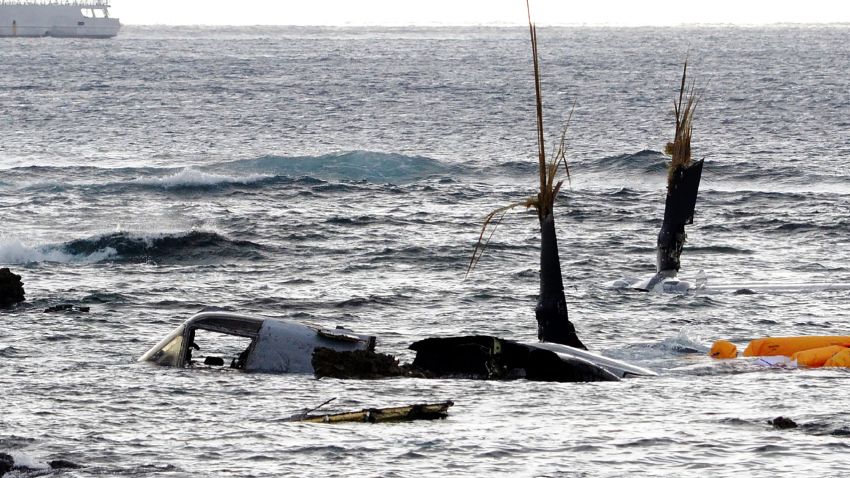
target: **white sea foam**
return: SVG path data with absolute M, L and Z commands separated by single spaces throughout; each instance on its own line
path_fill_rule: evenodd
M 133 181 L 134 183 L 139 184 L 158 186 L 165 188 L 212 186 L 222 184 L 249 184 L 267 179 L 269 175 L 255 174 L 243 176 L 230 176 L 203 172 L 192 168 L 186 168 L 174 174 L 162 177 L 148 178 L 140 178 Z
M 24 453 L 16 451 L 12 451 L 10 454 L 14 460 L 15 466 L 19 467 L 23 467 L 32 470 L 46 470 L 51 469 L 49 465 L 43 462 L 38 462 L 32 457 Z
M 107 260 L 117 255 L 117 251 L 113 248 L 108 247 L 87 255 L 79 255 L 69 254 L 61 250 L 60 246 L 55 245 L 27 246 L 18 239 L 12 239 L 2 238 L 0 242 L 0 264 L 24 264 L 34 262 L 80 263 L 94 263 Z

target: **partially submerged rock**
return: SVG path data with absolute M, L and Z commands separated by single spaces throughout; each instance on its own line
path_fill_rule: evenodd
M 47 463 L 53 469 L 77 469 L 82 468 L 82 466 L 68 460 L 60 459 L 52 460 Z
M 13 273 L 7 268 L 0 268 L 0 307 L 8 307 L 25 300 L 25 293 L 21 276 Z
M 16 465 L 14 457 L 6 453 L 0 452 L 0 477 L 11 471 L 18 471 L 26 473 L 34 471 L 45 472 L 42 468 L 35 469 L 21 465 Z M 59 459 L 48 461 L 47 464 L 52 470 L 61 469 L 77 469 L 82 468 L 82 466 L 69 460 Z
M 774 428 L 779 429 L 786 429 L 797 428 L 798 424 L 794 421 L 792 419 L 780 416 L 768 421 Z
M 12 456 L 5 453 L 0 453 L 0 477 L 1 477 L 10 471 L 14 468 L 14 459 Z
M 74 306 L 73 304 L 63 303 L 46 308 L 43 312 L 45 313 L 66 312 L 74 312 L 74 311 L 86 313 L 90 312 L 90 307 L 86 306 Z

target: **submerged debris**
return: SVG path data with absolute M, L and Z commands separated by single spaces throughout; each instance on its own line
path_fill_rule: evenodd
M 8 307 L 25 300 L 25 293 L 21 276 L 11 272 L 9 268 L 0 268 L 0 307 Z
M 389 355 L 362 350 L 342 352 L 320 347 L 314 351 L 312 363 L 317 378 L 328 377 L 343 379 L 373 379 L 397 377 L 436 378 L 456 378 L 490 380 L 507 380 L 524 379 L 540 381 L 574 382 L 597 381 L 618 381 L 618 376 L 603 367 L 586 360 L 557 353 L 535 345 L 527 345 L 490 336 L 467 336 L 463 337 L 431 338 L 412 343 L 409 348 L 417 352 L 413 363 L 400 365 L 397 359 Z
M 328 414 L 302 414 L 291 417 L 287 420 L 293 422 L 324 423 L 362 422 L 373 423 L 399 421 L 426 420 L 443 419 L 447 417 L 449 408 L 455 404 L 451 401 L 426 404 L 416 404 L 404 406 L 383 408 L 369 408 L 357 411 Z

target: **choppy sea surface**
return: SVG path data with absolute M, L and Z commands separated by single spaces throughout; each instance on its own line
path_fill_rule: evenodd
M 549 148 L 575 101 L 568 141 L 572 180 L 556 204 L 556 221 L 571 318 L 589 348 L 651 368 L 660 376 L 597 384 L 402 379 L 359 381 L 163 368 L 137 363 L 138 356 L 203 306 L 345 327 L 379 336 L 378 350 L 412 360 L 407 344 L 429 336 L 481 333 L 534 342 L 539 237 L 534 213 L 509 213 L 473 275 L 463 277 L 485 213 L 533 194 L 536 185 L 534 103 L 529 40 L 526 28 L 205 28 L 127 27 L 114 40 L 0 39 L 0 264 L 24 276 L 28 302 L 0 313 L 0 450 L 35 465 L 61 456 L 86 466 L 61 476 L 559 476 L 844 474 L 850 449 L 846 370 L 770 370 L 742 360 L 715 363 L 704 354 L 715 338 L 744 343 L 762 335 L 850 335 L 849 291 L 804 290 L 781 293 L 660 295 L 611 290 L 604 285 L 620 277 L 651 275 L 665 192 L 664 145 L 673 135 L 672 106 L 686 54 L 698 86 L 706 87 L 695 120 L 694 154 L 706 161 L 695 219 L 682 257 L 684 277 L 704 271 L 709 283 L 849 283 L 850 274 L 850 27 L 541 28 L 539 34 Z M 456 402 L 447 420 L 396 424 L 311 425 L 286 423 L 284 418 L 337 396 L 329 411 L 451 399 Z M 776 431 L 766 421 L 782 414 L 802 426 Z M 90 312 L 43 313 L 61 302 L 90 308 Z

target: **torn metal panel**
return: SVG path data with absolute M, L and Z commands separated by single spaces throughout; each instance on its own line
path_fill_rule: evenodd
M 374 337 L 359 336 L 348 330 L 342 329 L 317 329 L 297 322 L 276 320 L 266 320 L 263 324 L 254 348 L 245 365 L 246 371 L 288 373 L 313 373 L 312 359 L 315 348 L 328 348 L 338 351 L 366 350 L 374 348 Z
M 618 381 L 618 376 L 605 368 L 586 359 L 560 352 L 548 350 L 537 345 L 524 344 L 491 336 L 465 336 L 465 337 L 431 338 L 416 342 L 409 347 L 417 352 L 412 367 L 437 377 L 445 377 L 504 380 L 525 378 L 530 380 L 571 382 Z

